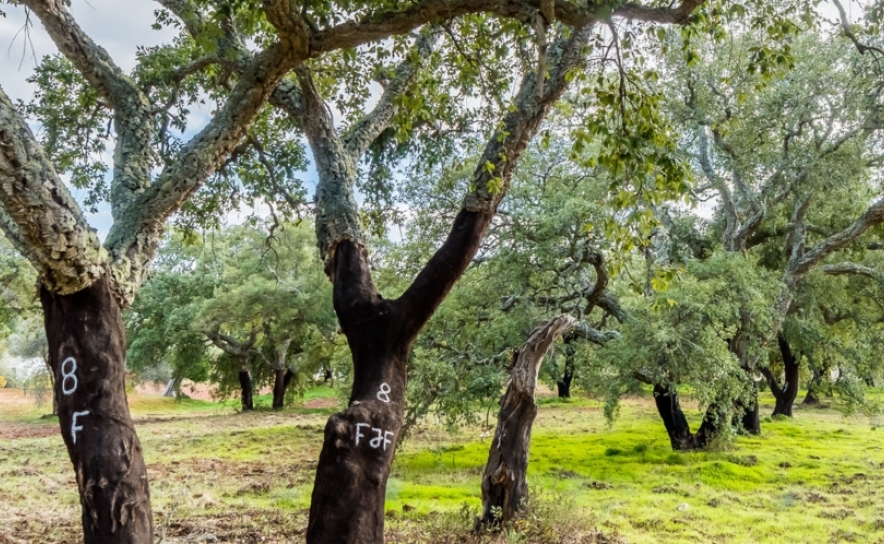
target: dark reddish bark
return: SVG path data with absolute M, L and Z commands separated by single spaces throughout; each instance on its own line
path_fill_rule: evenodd
M 274 372 L 274 378 L 273 401 L 272 405 L 273 409 L 279 410 L 284 408 L 284 399 L 287 388 L 294 374 L 290 369 L 276 369 Z
M 243 411 L 250 411 L 254 409 L 253 400 L 253 390 L 250 371 L 241 369 L 238 374 L 238 377 L 241 390 L 241 406 Z
M 739 429 L 748 434 L 757 435 L 761 434 L 758 395 L 757 387 L 754 384 L 750 384 L 750 394 L 752 398 L 747 401 L 736 403 L 736 416 L 738 419 Z
M 504 394 L 501 399 L 496 431 L 490 447 L 489 455 L 482 481 L 483 512 L 479 520 L 480 525 L 493 525 L 509 521 L 517 517 L 527 505 L 528 497 L 527 471 L 532 427 L 538 410 L 535 400 L 537 376 L 543 358 L 551 345 L 560 335 L 573 327 L 575 321 L 567 316 L 561 316 L 545 322 L 533 331 L 524 345 L 514 354 L 511 378 Z
M 81 505 L 85 544 L 150 544 L 153 540 L 153 524 L 147 475 L 140 444 L 130 416 L 125 389 L 125 339 L 120 307 L 111 294 L 107 277 L 103 277 L 91 286 L 71 295 L 59 295 L 42 288 L 40 293 L 49 348 L 49 361 L 54 374 L 60 424 L 63 438 L 76 472 Z
M 707 410 L 698 432 L 694 434 L 690 431 L 690 426 L 680 406 L 677 392 L 655 383 L 653 392 L 658 413 L 663 421 L 673 450 L 680 451 L 688 451 L 704 449 L 720 430 L 722 418 L 719 412 L 719 406 L 715 404 L 711 405 Z
M 775 398 L 775 406 L 772 416 L 781 415 L 793 418 L 793 408 L 798 392 L 799 370 L 799 360 L 793 353 L 784 335 L 780 334 L 777 339 L 784 366 L 784 383 L 781 387 L 772 372 L 766 368 L 761 370 Z
M 559 398 L 570 398 L 570 390 L 571 384 L 573 380 L 573 371 L 566 366 L 564 373 L 561 379 L 557 381 L 557 390 Z
M 566 360 L 562 377 L 557 380 L 557 390 L 559 398 L 570 398 L 570 391 L 571 385 L 574 375 L 574 362 L 575 350 L 573 345 L 574 339 L 573 335 L 569 335 L 564 339 L 565 347 Z
M 446 241 L 399 299 L 387 301 L 377 292 L 371 279 L 366 250 L 354 241 L 344 240 L 338 243 L 331 261 L 329 273 L 333 284 L 334 307 L 352 354 L 354 369 L 353 385 L 348 409 L 330 417 L 326 426 L 311 502 L 307 539 L 310 544 L 383 543 L 385 489 L 394 452 L 403 425 L 407 358 L 418 333 L 471 261 L 490 222 L 491 215 L 476 212 L 460 211 Z

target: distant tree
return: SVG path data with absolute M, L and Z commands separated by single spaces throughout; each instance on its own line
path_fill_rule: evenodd
M 335 333 L 336 323 L 330 303 L 330 288 L 313 248 L 312 237 L 307 223 L 275 225 L 272 232 L 251 226 L 230 227 L 198 240 L 185 241 L 180 237 L 171 239 L 161 251 L 156 271 L 125 316 L 132 340 L 128 356 L 134 368 L 143 369 L 165 362 L 172 370 L 174 379 L 213 379 L 223 394 L 235 387 L 240 388 L 243 410 L 253 410 L 253 391 L 269 381 L 274 386 L 273 407 L 282 409 L 287 386 L 293 378 L 304 380 L 324 361 L 308 360 L 306 352 L 315 352 L 312 344 L 326 342 Z

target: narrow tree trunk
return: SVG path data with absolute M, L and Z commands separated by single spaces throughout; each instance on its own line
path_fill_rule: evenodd
M 812 371 L 812 376 L 808 385 L 808 389 L 805 397 L 801 405 L 812 406 L 816 406 L 821 404 L 817 390 L 821 384 L 821 372 L 815 368 Z
M 273 394 L 273 401 L 272 405 L 273 409 L 280 410 L 284 408 L 284 398 L 287 386 L 290 380 L 292 374 L 290 370 L 282 369 L 278 369 L 274 370 L 275 376 Z
M 175 391 L 176 379 L 172 377 L 167 383 L 167 385 L 163 391 L 162 394 L 163 397 L 175 397 Z
M 482 482 L 483 512 L 479 522 L 483 525 L 496 524 L 512 520 L 527 507 L 528 498 L 527 470 L 532 426 L 538 410 L 535 401 L 537 375 L 545 353 L 556 338 L 574 326 L 574 319 L 568 316 L 561 316 L 543 323 L 532 332 L 527 341 L 515 355 L 510 382 L 501 400 L 497 427 L 491 446 Z
M 573 378 L 573 374 L 570 369 L 566 368 L 562 379 L 557 381 L 557 390 L 559 398 L 570 398 L 570 389 Z
M 688 422 L 680 406 L 677 391 L 655 384 L 653 392 L 658 413 L 663 421 L 669 437 L 671 446 L 676 451 L 689 451 L 705 449 L 709 443 L 720 431 L 724 419 L 719 405 L 714 403 L 708 407 L 701 425 L 696 434 L 692 433 Z
M 563 376 L 557 382 L 558 398 L 570 398 L 570 389 L 574 374 L 574 362 L 575 350 L 572 344 L 574 339 L 570 334 L 564 341 L 566 345 L 565 347 L 566 359 Z
M 130 416 L 125 389 L 125 340 L 120 308 L 109 288 L 106 275 L 91 286 L 71 295 L 59 295 L 42 288 L 40 293 L 49 348 L 49 361 L 55 375 L 55 388 L 59 403 L 59 418 L 63 439 L 76 472 L 81 505 L 85 544 L 150 544 L 153 540 L 153 523 L 146 469 L 140 444 Z
M 58 416 L 59 405 L 58 394 L 56 387 L 55 373 L 49 359 L 49 355 L 44 353 L 43 359 L 48 371 L 50 382 L 52 398 L 52 409 L 51 416 Z
M 242 411 L 250 411 L 254 409 L 253 400 L 253 388 L 250 373 L 246 364 L 241 363 L 239 374 L 238 374 L 241 391 L 241 403 Z
M 793 417 L 793 406 L 798 393 L 799 369 L 799 359 L 793 354 L 789 345 L 784 335 L 780 334 L 778 337 L 778 343 L 784 363 L 784 385 L 775 396 L 776 400 L 773 416 L 782 415 L 789 417 Z

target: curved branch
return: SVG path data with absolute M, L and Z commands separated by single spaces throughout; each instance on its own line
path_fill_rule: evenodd
M 13 243 L 28 259 L 40 273 L 41 280 L 49 290 L 62 294 L 74 293 L 94 283 L 103 274 L 107 255 L 101 247 L 96 233 L 89 227 L 79 207 L 24 120 L 18 113 L 5 93 L 0 88 L 0 208 L 0 227 Z
M 850 262 L 837 263 L 839 264 L 826 265 L 822 268 L 825 273 L 834 276 L 851 274 L 864 276 L 884 284 L 884 273 L 878 271 L 870 267 Z
M 501 127 L 490 138 L 471 182 L 475 190 L 468 194 L 446 240 L 396 302 L 405 317 L 404 334 L 408 336 L 417 334 L 471 262 L 498 206 L 508 189 L 513 170 L 531 138 L 535 135 L 548 110 L 564 92 L 568 84 L 570 72 L 584 65 L 583 48 L 591 32 L 591 26 L 574 32 L 568 39 L 560 39 L 552 49 L 550 56 L 551 73 L 542 97 L 536 94 L 536 72 L 530 73 L 523 79 L 512 110 L 505 117 Z
M 865 213 L 856 220 L 853 224 L 841 231 L 827 238 L 812 248 L 803 253 L 790 267 L 790 273 L 800 278 L 826 257 L 832 253 L 845 247 L 851 243 L 873 226 L 884 222 L 884 199 L 881 199 L 870 206 Z
M 215 172 L 244 136 L 253 120 L 284 76 L 298 61 L 299 53 L 277 42 L 255 56 L 241 76 L 226 102 L 204 129 L 194 136 L 183 148 L 176 161 L 165 168 L 150 187 L 139 194 L 112 227 L 104 244 L 111 256 L 112 268 L 120 296 L 128 302 L 144 279 L 148 262 L 153 258 L 165 221 Z
M 409 32 L 431 21 L 448 20 L 468 14 L 487 13 L 529 22 L 538 13 L 552 13 L 558 22 L 576 28 L 583 28 L 609 16 L 639 21 L 669 24 L 685 24 L 689 22 L 691 15 L 705 0 L 686 0 L 676 7 L 650 7 L 636 3 L 626 3 L 611 11 L 608 5 L 592 3 L 583 5 L 567 0 L 556 0 L 552 9 L 542 0 L 423 0 L 404 9 L 379 11 L 358 21 L 350 21 L 313 33 L 310 39 L 310 56 L 317 56 L 336 49 L 356 47 L 366 43 Z
M 404 94 L 413 82 L 422 61 L 426 60 L 432 52 L 434 44 L 440 33 L 441 29 L 437 28 L 418 38 L 413 55 L 409 55 L 397 68 L 391 82 L 386 86 L 382 95 L 374 109 L 354 125 L 343 138 L 345 148 L 354 160 L 358 160 L 371 144 L 389 125 L 395 112 L 395 101 Z
M 63 0 L 22 0 L 23 4 L 36 14 L 58 49 L 78 70 L 103 99 L 109 103 L 114 112 L 114 128 L 117 135 L 110 201 L 113 219 L 118 220 L 137 195 L 150 185 L 150 171 L 152 164 L 152 150 L 153 130 L 149 100 L 133 81 L 123 73 L 106 51 L 85 34 L 67 10 Z

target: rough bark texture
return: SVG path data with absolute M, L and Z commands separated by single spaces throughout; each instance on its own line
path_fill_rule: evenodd
M 722 419 L 719 405 L 713 404 L 708 407 L 698 432 L 694 434 L 690 431 L 690 426 L 680 406 L 677 391 L 655 383 L 653 392 L 658 413 L 663 421 L 673 450 L 680 451 L 700 450 L 706 448 L 710 441 L 720 432 Z
M 490 221 L 489 215 L 461 211 L 447 239 L 409 290 L 411 298 L 388 300 L 378 294 L 371 280 L 366 251 L 361 245 L 349 240 L 341 241 L 336 248 L 330 269 L 334 290 L 334 307 L 351 350 L 354 367 L 354 382 L 348 409 L 331 417 L 327 424 L 312 497 L 307 537 L 308 543 L 370 543 L 383 542 L 385 488 L 393 455 L 404 421 L 404 400 L 406 380 L 406 362 L 416 336 L 470 262 Z M 422 292 L 412 291 L 418 285 Z M 344 504 L 341 497 L 349 498 Z
M 112 294 L 106 275 L 89 287 L 70 295 L 57 294 L 44 287 L 41 291 L 50 361 L 55 377 L 55 386 L 59 400 L 59 419 L 63 438 L 76 473 L 81 505 L 85 544 L 150 544 L 153 540 L 153 525 L 147 475 L 140 444 L 129 413 L 125 388 L 125 343 L 120 308 Z
M 781 415 L 793 418 L 793 408 L 798 392 L 799 368 L 799 359 L 793 354 L 784 334 L 779 334 L 778 339 L 778 344 L 784 364 L 784 383 L 781 387 L 772 372 L 766 368 L 761 370 L 775 398 L 775 406 L 772 416 Z
M 533 331 L 524 345 L 514 356 L 511 378 L 501 401 L 497 427 L 491 446 L 482 482 L 483 511 L 479 522 L 485 525 L 496 524 L 514 519 L 527 507 L 528 495 L 527 470 L 532 426 L 538 410 L 535 401 L 535 391 L 537 383 L 537 376 L 545 354 L 554 340 L 571 329 L 576 321 L 569 316 L 559 316 L 542 324 Z

